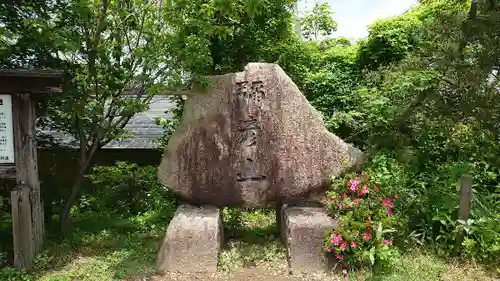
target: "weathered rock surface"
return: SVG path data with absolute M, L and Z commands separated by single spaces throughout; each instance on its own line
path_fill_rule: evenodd
M 158 253 L 156 265 L 158 271 L 162 273 L 171 272 L 204 272 L 213 273 L 217 271 L 218 260 L 223 240 L 223 234 L 222 219 L 220 210 L 214 206 L 203 206 L 199 207 L 185 204 L 179 206 L 174 217 L 170 222 L 160 249 Z
M 361 161 L 361 152 L 327 131 L 320 115 L 309 103 L 293 82 L 277 64 L 249 63 L 242 72 L 212 77 L 211 87 L 198 93 L 191 93 L 188 97 L 181 123 L 171 138 L 159 168 L 159 179 L 189 202 L 200 204 L 211 204 L 219 206 L 240 206 L 253 207 L 262 206 L 269 202 L 284 202 L 299 198 L 306 198 L 328 188 L 332 176 L 341 174 Z

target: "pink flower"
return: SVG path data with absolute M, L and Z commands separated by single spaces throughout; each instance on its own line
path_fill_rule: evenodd
M 344 208 L 343 204 L 339 203 L 338 206 L 339 209 L 343 209 Z
M 344 240 L 340 246 L 340 250 L 343 251 L 344 251 L 347 245 L 347 242 L 345 241 Z
M 333 250 L 333 248 L 329 246 L 327 248 L 327 252 L 332 252 Z
M 376 228 L 378 227 L 374 226 L 371 228 L 375 231 L 378 229 Z
M 356 248 L 357 247 L 357 243 L 354 241 L 352 241 L 351 240 L 350 245 L 352 248 Z
M 399 197 L 398 194 L 394 194 L 394 198 L 397 199 Z
M 392 246 L 392 240 L 384 240 L 383 242 L 385 245 Z
M 371 221 L 371 216 L 368 216 L 367 219 L 369 221 Z
M 394 205 L 394 200 L 393 202 L 392 198 L 386 197 L 388 198 L 383 198 L 379 199 L 382 201 L 383 206 L 387 207 L 391 207 L 391 209 Z
M 342 244 L 343 239 L 341 235 L 333 234 L 331 236 L 331 241 L 333 245 L 338 246 L 341 242 Z
M 358 186 L 360 182 L 361 181 L 357 180 L 352 179 L 348 181 L 349 187 L 350 185 L 350 190 L 354 192 L 357 192 L 358 190 Z
M 347 199 L 348 197 L 348 195 L 344 193 L 343 196 L 344 199 Z
M 359 199 L 356 199 L 352 202 L 354 202 L 354 205 L 358 205 L 359 203 Z
M 391 216 L 392 214 L 392 209 L 389 207 L 388 206 L 386 212 L 388 216 Z
M 362 234 L 362 238 L 367 241 L 371 239 L 371 234 L 368 232 L 366 232 Z
M 367 185 L 364 185 L 362 189 L 361 190 L 361 195 L 364 195 L 369 193 L 369 189 L 368 189 Z
M 343 260 L 344 256 L 339 254 L 335 254 L 335 258 L 339 260 Z

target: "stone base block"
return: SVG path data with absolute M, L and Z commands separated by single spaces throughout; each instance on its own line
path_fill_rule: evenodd
M 324 237 L 326 231 L 336 226 L 337 222 L 329 216 L 323 208 L 319 207 L 310 207 L 288 206 L 284 205 L 281 209 L 281 223 L 280 221 L 281 236 L 286 247 L 288 260 L 292 273 L 315 273 L 327 271 L 333 264 L 331 260 L 327 257 L 323 249 Z
M 218 258 L 223 240 L 222 213 L 216 206 L 201 206 L 201 207 L 184 204 L 179 206 L 175 214 L 167 229 L 166 234 L 157 257 L 156 267 L 160 273 L 172 272 L 197 273 L 205 272 L 212 273 L 217 271 Z

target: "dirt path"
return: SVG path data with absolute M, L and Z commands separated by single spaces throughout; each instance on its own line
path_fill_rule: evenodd
M 292 275 L 289 273 L 288 266 L 285 261 L 281 261 L 281 262 L 266 266 L 259 266 L 247 268 L 241 268 L 233 270 L 229 272 L 219 272 L 215 274 L 187 274 L 171 273 L 164 276 L 152 276 L 148 281 L 337 281 L 342 279 L 337 276 L 323 274 L 311 275 Z
M 291 275 L 287 273 L 279 272 L 272 272 L 274 271 L 258 268 L 246 268 L 235 272 L 225 273 L 225 272 L 214 274 L 169 274 L 166 276 L 153 276 L 147 281 L 328 281 L 334 281 L 341 280 L 340 278 L 326 275 Z

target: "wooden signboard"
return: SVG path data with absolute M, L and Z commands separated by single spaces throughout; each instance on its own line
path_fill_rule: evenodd
M 36 256 L 42 249 L 44 226 L 43 206 L 40 195 L 40 184 L 38 176 L 36 133 L 35 96 L 39 94 L 59 91 L 62 83 L 62 76 L 60 72 L 48 71 L 10 70 L 2 69 L 0 73 L 0 165 L 5 168 L 14 165 L 15 169 L 16 188 L 11 192 L 12 218 L 14 253 L 14 263 L 16 267 L 30 269 Z
M 2 94 L 0 97 L 0 178 L 5 179 L 15 179 L 14 145 L 13 132 L 12 107 L 12 99 L 11 95 Z
M 13 133 L 12 110 L 12 100 L 10 95 L 0 95 L 0 164 L 14 164 L 14 144 Z

